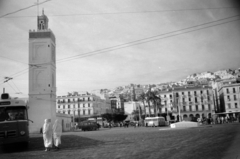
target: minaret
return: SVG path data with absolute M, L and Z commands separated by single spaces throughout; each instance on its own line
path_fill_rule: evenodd
M 33 121 L 33 123 L 30 122 L 30 133 L 39 133 L 41 128 L 43 125 L 45 119 L 51 119 L 52 124 L 56 118 L 56 69 L 55 37 L 52 31 L 48 27 L 48 19 L 46 15 L 44 15 L 44 11 L 42 11 L 42 15 L 37 17 L 37 31 L 29 31 L 29 111 L 29 119 Z

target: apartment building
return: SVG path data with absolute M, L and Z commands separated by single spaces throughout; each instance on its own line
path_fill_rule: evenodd
M 111 105 L 111 109 L 113 113 L 123 113 L 124 115 L 124 101 L 123 96 L 119 95 L 113 95 L 115 96 L 111 96 L 109 97 Z
M 217 80 L 213 86 L 214 90 L 215 101 L 216 105 L 216 113 L 224 113 L 236 116 L 239 114 L 240 110 L 240 83 L 239 79 L 233 78 L 231 79 L 225 79 Z
M 98 116 L 105 113 L 109 113 L 111 111 L 110 102 L 110 101 L 106 99 L 107 100 L 102 99 L 98 96 L 94 94 L 89 93 L 79 94 L 78 92 L 74 92 L 72 93 L 68 93 L 68 95 L 62 96 L 57 96 L 57 107 L 56 109 L 57 113 L 68 114 L 75 116 L 85 117 Z
M 206 117 L 207 118 L 211 116 L 215 113 L 215 109 L 214 104 L 212 87 L 207 85 L 187 85 L 189 86 L 177 87 L 173 88 L 173 92 L 174 102 L 173 104 L 176 109 L 177 107 L 178 117 L 180 113 L 180 115 L 181 119 L 186 120 L 191 120 L 194 118 L 202 118 Z

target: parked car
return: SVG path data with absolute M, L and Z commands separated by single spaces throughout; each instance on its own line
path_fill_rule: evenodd
M 97 122 L 89 121 L 84 121 L 79 123 L 79 128 L 83 130 L 81 131 L 88 131 L 99 130 L 99 126 Z

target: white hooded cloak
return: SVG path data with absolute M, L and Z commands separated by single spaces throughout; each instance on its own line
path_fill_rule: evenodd
M 54 124 L 53 127 L 53 131 L 54 145 L 58 147 L 61 143 L 62 128 L 62 127 L 58 119 L 56 119 Z
M 49 119 L 45 119 L 43 127 L 43 135 L 44 145 L 47 149 L 48 148 L 52 147 L 52 130 L 50 126 L 51 124 L 51 120 Z

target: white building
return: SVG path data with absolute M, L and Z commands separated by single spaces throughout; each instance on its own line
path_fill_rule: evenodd
M 216 111 L 218 113 L 230 113 L 230 115 L 235 117 L 238 116 L 238 115 L 240 111 L 240 81 L 237 79 L 223 79 L 221 80 L 217 80 L 215 84 L 213 86 L 215 93 Z
M 57 107 L 56 109 L 58 113 L 67 114 L 74 116 L 83 117 L 100 116 L 101 114 L 108 113 L 111 111 L 110 102 L 109 100 L 105 100 L 94 94 L 89 93 L 81 94 L 80 94 L 76 92 L 63 96 L 57 96 Z

